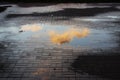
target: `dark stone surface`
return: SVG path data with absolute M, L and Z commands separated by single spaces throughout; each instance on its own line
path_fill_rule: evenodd
M 0 12 L 2 12 L 6 10 L 6 7 L 0 7 Z
M 11 7 L 13 6 L 0 6 L 0 13 L 6 10 L 8 8 L 6 7 Z
M 98 56 L 100 55 L 92 55 L 90 56 L 80 56 L 73 62 L 72 67 L 75 69 L 72 69 L 76 72 L 81 73 L 87 72 L 86 73 L 93 75 L 97 75 L 103 77 L 109 78 L 112 79 L 116 79 L 114 80 L 118 79 L 119 80 L 120 78 L 120 55 L 111 55 L 113 56 L 109 55 L 104 56 L 106 55 L 101 56 L 103 55 Z
M 20 1 L 14 0 L 4 0 L 1 2 L 6 2 L 17 3 L 21 3 L 19 2 L 24 3 L 29 3 L 40 2 L 44 3 L 43 2 L 51 3 L 55 2 L 60 3 L 64 3 L 62 2 L 66 3 L 77 2 L 83 2 L 81 3 L 89 2 L 89 3 L 93 2 L 93 3 L 97 2 L 101 3 L 99 2 L 110 2 L 108 3 L 113 2 L 118 2 L 120 1 L 112 0 L 18 0 Z
M 82 17 L 89 16 L 93 16 L 104 13 L 116 11 L 120 11 L 120 9 L 118 9 L 114 7 L 103 8 L 99 8 L 95 7 L 96 8 L 91 8 L 81 9 L 71 8 L 67 8 L 59 11 L 44 13 L 39 13 L 35 12 L 31 14 L 9 14 L 5 17 L 10 18 L 18 17 L 31 16 L 51 16 L 51 15 L 55 17 L 61 17 L 59 16 L 63 17 L 61 16 L 68 17 L 72 17 L 70 18 L 75 17 Z
M 23 3 L 25 4 L 21 3 L 16 4 L 20 7 L 38 7 L 49 6 L 59 4 L 57 3 Z

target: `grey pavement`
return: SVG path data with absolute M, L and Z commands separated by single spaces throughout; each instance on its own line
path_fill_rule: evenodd
M 119 80 L 120 71 L 119 66 L 120 68 L 120 63 L 119 59 L 120 53 L 120 24 L 120 6 L 119 4 L 112 6 L 112 4 L 104 4 L 104 6 L 92 4 L 74 4 L 55 4 L 39 6 L 34 6 L 36 5 L 28 6 L 31 4 L 14 5 L 16 4 L 7 4 L 12 6 L 9 6 L 4 11 L 0 13 L 0 80 Z M 83 30 L 81 33 L 77 32 L 79 34 L 83 33 L 82 37 L 76 37 L 75 33 L 73 36 L 72 32 L 79 30 Z M 51 38 L 50 34 L 51 31 L 55 33 Z M 60 43 L 61 38 L 66 40 Z M 91 32 L 88 34 L 86 31 L 86 29 Z M 76 29 L 72 31 L 73 27 Z M 21 31 L 19 30 L 24 29 Z M 5 5 L 0 5 L 3 6 Z

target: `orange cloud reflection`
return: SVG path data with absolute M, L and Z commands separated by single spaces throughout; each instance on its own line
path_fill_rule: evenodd
M 37 24 L 25 24 L 27 25 L 23 25 L 20 30 L 21 31 L 30 31 L 34 32 L 38 31 L 42 29 L 42 27 Z
M 67 31 L 61 34 L 58 33 L 54 31 L 52 31 L 48 34 L 50 34 L 50 38 L 53 43 L 57 44 L 61 44 L 70 42 L 74 37 L 81 38 L 86 37 L 89 33 L 89 29 L 85 28 L 80 31 L 76 29 L 72 29 L 74 28 L 70 29 Z
M 42 68 L 38 69 L 36 72 L 32 73 L 35 75 L 39 75 L 44 74 L 48 72 L 48 69 Z

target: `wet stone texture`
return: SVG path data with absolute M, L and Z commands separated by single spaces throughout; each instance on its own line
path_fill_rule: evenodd
M 74 55 L 75 56 L 72 49 L 66 48 L 67 49 L 56 48 L 50 49 L 52 48 L 35 48 L 31 45 L 28 46 L 29 47 L 35 49 L 32 51 L 22 51 L 17 48 L 19 50 L 14 49 L 16 46 L 9 45 L 8 49 L 1 49 L 2 54 L 1 52 L 0 57 L 1 57 L 0 68 L 0 76 L 1 80 L 7 79 L 20 80 L 53 80 L 60 79 L 64 80 L 69 79 L 74 79 L 78 77 L 79 79 L 79 75 L 77 76 L 73 71 L 69 70 L 70 66 L 69 62 L 70 63 L 72 62 L 71 57 L 72 59 Z M 19 46 L 20 47 L 27 47 L 27 46 Z M 9 43 L 12 44 L 17 44 L 15 43 Z M 27 43 L 30 44 L 32 43 Z
M 1 10 L 3 6 L 5 9 L 1 11 L 0 16 L 0 80 L 120 80 L 120 26 L 119 22 L 120 18 L 120 4 L 76 4 L 70 3 L 72 4 L 20 4 L 16 5 L 14 4 L 0 5 Z M 7 6 L 12 6 L 10 7 L 5 7 Z

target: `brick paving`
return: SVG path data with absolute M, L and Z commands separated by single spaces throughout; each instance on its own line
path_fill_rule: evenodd
M 119 55 L 120 52 L 119 47 L 120 40 L 119 36 L 119 16 L 117 20 L 118 20 L 115 24 L 114 20 L 113 22 L 109 22 L 109 20 L 104 22 L 104 20 L 100 22 L 99 20 L 95 22 L 94 21 L 94 16 L 93 18 L 93 22 L 89 21 L 89 20 L 89 18 L 87 22 L 82 21 L 77 20 L 76 15 L 72 17 L 68 17 L 60 16 L 60 17 L 52 15 L 40 16 L 40 14 L 37 14 L 36 10 L 40 13 L 40 12 L 43 14 L 52 10 L 58 11 L 63 11 L 63 16 L 65 8 L 69 8 L 70 7 L 72 8 L 71 4 L 66 6 L 66 4 L 63 5 L 62 6 L 64 8 L 60 8 L 61 6 L 62 5 L 54 6 L 53 5 L 53 9 L 48 8 L 48 7 L 49 6 L 40 8 L 39 12 L 37 9 L 37 6 L 35 10 L 34 8 L 30 9 L 28 7 L 28 11 L 27 13 L 27 8 L 24 8 L 16 6 L 16 5 L 10 8 L 9 8 L 4 12 L 0 13 L 0 28 L 3 29 L 0 33 L 0 80 L 116 80 L 114 79 L 110 79 L 102 78 L 98 75 L 91 75 L 88 73 L 83 72 L 79 73 L 77 71 L 75 72 L 72 66 L 72 65 L 79 56 L 84 55 L 89 55 L 90 53 L 94 54 L 102 54 L 106 53 L 107 54 L 104 50 L 102 53 L 102 49 L 98 50 L 92 50 L 85 48 L 82 47 L 74 48 L 70 46 L 62 46 L 50 44 L 46 44 L 50 42 L 43 42 L 39 41 L 40 39 L 36 40 L 31 37 L 28 41 L 20 40 L 18 39 L 21 38 L 21 37 L 22 30 L 20 34 L 19 31 L 14 31 L 17 30 L 22 24 L 44 23 L 48 22 L 49 23 L 62 24 L 69 24 L 69 26 L 73 25 L 82 27 L 82 24 L 84 28 L 85 27 L 87 26 L 91 28 L 111 30 L 112 31 L 118 33 L 117 39 L 119 39 L 117 41 L 111 38 L 110 43 L 112 45 L 113 45 L 112 41 L 113 42 L 117 43 L 117 48 L 115 45 L 113 49 L 111 49 L 110 49 L 113 54 L 116 53 Z M 104 43 L 104 39 L 100 39 L 99 36 L 103 36 L 98 34 L 102 32 L 100 31 L 98 32 L 99 33 L 95 33 L 94 32 L 95 36 L 91 37 L 96 39 L 90 39 L 92 40 L 89 42 L 93 42 L 92 46 L 88 45 L 91 47 L 95 45 L 96 49 L 100 46 L 104 46 L 103 48 L 107 47 L 103 44 L 108 45 L 107 48 L 110 47 L 109 42 L 107 39 Z M 85 63 L 85 64 L 82 65 L 86 67 L 82 70 L 87 71 L 86 68 L 91 67 L 91 63 Z M 85 59 L 80 59 L 77 61 L 81 60 L 90 59 L 85 61 L 87 62 L 91 59 L 91 62 L 93 62 L 91 58 L 84 58 Z M 74 4 L 73 7 L 79 8 L 77 6 L 81 7 L 81 4 L 78 5 Z M 70 15 L 73 15 L 73 9 L 71 9 Z M 98 16 L 102 19 L 104 19 L 104 16 Z M 98 39 L 99 44 L 101 45 L 95 43 Z M 105 8 L 107 9 L 111 11 L 111 8 Z M 117 15 L 115 17 L 119 15 L 119 13 L 113 15 Z M 109 38 L 105 36 L 101 38 Z M 105 10 L 102 8 L 100 8 L 100 10 Z M 95 34 L 100 35 L 97 37 Z M 119 9 L 115 9 L 116 12 Z M 32 16 L 31 13 L 35 13 Z M 98 70 L 101 67 L 98 66 Z M 86 7 L 87 6 L 83 6 L 83 8 Z M 64 16 L 70 16 L 68 15 L 64 14 L 66 15 Z M 63 21 L 64 22 L 60 22 L 58 21 Z M 22 34 L 23 37 L 25 35 L 23 34 Z M 103 65 L 102 65 L 103 68 L 105 66 Z M 17 16 L 16 14 L 18 14 L 18 18 Z M 91 16 L 90 20 L 92 20 Z M 13 30 L 13 33 L 12 31 L 8 30 Z M 16 38 L 15 40 L 12 38 Z M 93 14 L 94 13 L 90 14 L 93 15 Z M 87 19 L 88 18 L 84 19 L 87 20 Z M 116 50 L 114 50 L 115 47 Z M 77 10 L 76 8 L 75 11 Z M 57 14 L 60 15 L 62 14 Z M 74 19 L 75 16 L 75 21 Z M 17 28 L 12 28 L 15 27 Z M 117 62 L 112 62 L 115 63 Z M 85 66 L 88 65 L 90 66 Z M 119 72 L 118 75 L 119 77 Z
M 27 42 L 26 44 L 22 42 L 6 41 L 2 42 L 3 44 L 4 42 L 5 47 L 2 46 L 0 49 L 0 80 L 104 80 L 95 76 L 91 76 L 86 73 L 87 74 L 79 74 L 69 69 L 72 67 L 70 66 L 74 59 L 84 51 L 84 48 L 83 50 L 79 49 L 74 49 L 70 47 L 64 47 L 64 48 L 56 46 L 57 47 L 49 47 L 51 46 L 41 47 L 36 48 L 34 47 L 32 42 Z M 38 43 L 36 42 L 36 44 L 40 44 Z

